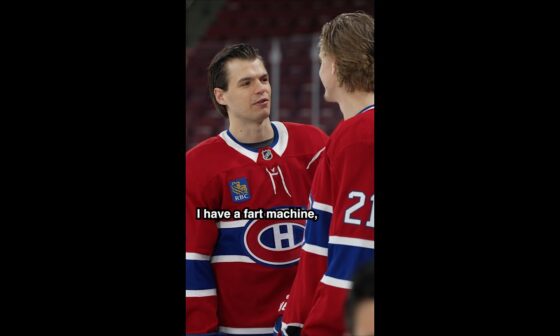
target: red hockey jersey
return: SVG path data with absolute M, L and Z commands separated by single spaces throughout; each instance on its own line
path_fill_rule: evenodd
M 302 327 L 301 336 L 341 336 L 344 332 L 344 306 L 348 290 L 352 284 L 352 279 L 356 268 L 372 259 L 374 250 L 374 106 L 369 106 L 355 116 L 340 123 L 329 139 L 324 153 L 313 182 L 311 194 L 311 206 L 319 215 L 319 221 L 307 221 L 304 242 L 297 274 L 286 305 L 282 321 L 282 328 L 285 332 L 288 326 Z
M 265 335 L 270 336 L 280 301 L 288 294 L 294 278 L 303 240 L 305 220 L 278 219 L 274 220 L 256 219 L 197 219 L 197 209 L 220 210 L 266 209 L 299 207 L 306 208 L 313 177 L 328 137 L 319 129 L 313 126 L 290 123 L 272 122 L 274 137 L 272 144 L 256 151 L 238 142 L 228 130 L 203 142 L 186 153 L 187 206 L 186 225 L 186 334 L 231 335 Z

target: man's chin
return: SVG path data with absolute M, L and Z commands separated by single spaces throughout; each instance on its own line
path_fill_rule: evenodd
M 324 100 L 327 102 L 332 103 L 336 101 L 331 97 L 325 93 L 324 96 Z
M 270 117 L 270 108 L 266 109 L 264 109 L 258 110 L 256 114 L 258 116 L 255 118 L 262 120 L 264 120 Z

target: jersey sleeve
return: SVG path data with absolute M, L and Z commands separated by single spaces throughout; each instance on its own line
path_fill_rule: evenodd
M 318 169 L 313 183 L 311 195 L 311 206 L 318 215 L 318 221 L 308 221 L 306 225 L 305 238 L 298 270 L 282 320 L 282 330 L 285 335 L 299 335 L 297 328 L 302 328 L 301 335 L 316 336 L 338 336 L 344 333 L 344 305 L 348 291 L 352 284 L 351 280 L 356 269 L 373 258 L 374 244 L 374 224 L 373 220 L 374 204 L 374 180 L 373 143 L 365 141 L 345 146 L 336 147 L 334 151 L 326 153 Z
M 373 142 L 355 142 L 345 147 L 338 147 L 331 161 L 331 184 L 337 189 L 329 230 L 326 270 L 317 284 L 310 310 L 304 324 L 301 336 L 330 336 L 341 335 L 345 329 L 343 316 L 345 303 L 348 291 L 352 285 L 352 279 L 357 268 L 368 262 L 373 258 L 374 248 L 374 173 Z
M 217 300 L 217 293 L 216 284 L 211 264 L 212 252 L 216 243 L 218 232 L 216 224 L 213 220 L 196 219 L 197 208 L 216 209 L 216 193 L 217 189 L 212 187 L 212 182 L 208 183 L 198 173 L 191 160 L 187 160 L 186 184 L 186 335 L 218 335 Z

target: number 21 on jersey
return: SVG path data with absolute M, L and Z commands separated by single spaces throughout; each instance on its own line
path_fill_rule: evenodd
M 362 221 L 359 219 L 353 218 L 352 215 L 353 213 L 361 208 L 365 205 L 366 196 L 363 192 L 357 191 L 351 191 L 348 195 L 348 199 L 357 199 L 357 202 L 348 208 L 345 212 L 344 218 L 344 222 L 348 224 L 361 225 Z M 371 204 L 371 211 L 369 220 L 364 224 L 368 227 L 374 227 L 374 215 L 375 211 L 374 200 L 374 194 L 372 194 L 370 198 Z

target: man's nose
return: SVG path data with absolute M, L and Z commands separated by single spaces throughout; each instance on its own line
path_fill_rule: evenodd
M 264 92 L 268 90 L 270 86 L 269 87 L 268 83 L 264 83 L 260 81 L 259 81 L 257 85 L 257 89 L 256 89 L 259 94 Z

